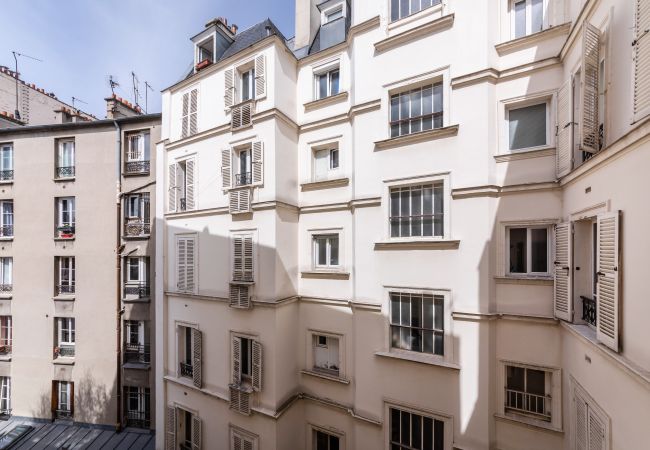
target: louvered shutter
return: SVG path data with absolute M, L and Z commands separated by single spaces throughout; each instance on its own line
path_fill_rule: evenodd
M 562 177 L 570 172 L 572 168 L 573 158 L 573 150 L 572 146 L 573 136 L 573 118 L 572 81 L 568 80 L 559 90 L 557 96 L 557 127 L 556 174 L 558 178 Z
M 243 450 L 253 450 L 253 443 L 251 440 L 245 439 L 243 441 Z
M 190 93 L 190 108 L 189 115 L 190 131 L 190 135 L 195 135 L 198 131 L 198 89 L 193 89 Z
M 72 417 L 74 417 L 75 403 L 75 397 L 74 382 L 69 382 L 69 401 L 70 413 Z
M 587 404 L 577 394 L 574 395 L 575 419 L 575 450 L 588 450 L 587 444 L 588 412 Z
M 229 390 L 230 392 L 230 409 L 237 411 L 241 410 L 240 409 L 241 401 L 241 392 L 233 386 L 230 386 Z
M 239 191 L 238 206 L 238 211 L 241 213 L 246 213 L 250 211 L 250 189 L 244 189 Z
M 187 239 L 178 237 L 177 240 L 177 259 L 176 263 L 177 275 L 177 290 L 183 291 L 187 289 L 186 276 L 187 247 Z
M 249 287 L 246 285 L 234 284 L 230 284 L 229 288 L 229 292 L 230 306 L 238 308 L 250 308 L 250 304 Z
M 195 387 L 202 388 L 202 331 L 192 328 L 192 354 L 193 376 L 193 383 Z
M 265 55 L 258 55 L 255 59 L 255 99 L 261 99 L 266 97 L 266 74 Z
M 232 383 L 236 385 L 241 385 L 241 338 L 234 336 L 232 338 Z
M 243 450 L 242 439 L 238 434 L 234 433 L 232 435 L 232 450 Z
M 244 275 L 243 270 L 243 261 L 244 243 L 243 245 L 244 238 L 241 236 L 235 236 L 233 239 L 233 281 L 239 281 L 243 280 Z
M 192 238 L 188 238 L 186 241 L 186 260 L 185 264 L 186 276 L 186 290 L 192 292 L 190 291 L 194 291 L 195 285 L 195 240 Z
M 171 406 L 167 406 L 166 411 L 166 422 L 165 445 L 165 450 L 176 450 L 176 412 L 175 407 Z
M 192 450 L 201 450 L 202 430 L 202 426 L 201 419 L 195 415 L 192 415 L 192 427 L 191 432 L 192 446 Z
M 221 163 L 222 181 L 222 185 L 223 189 L 227 189 L 231 188 L 231 149 L 223 149 L 221 153 Z
M 234 84 L 234 69 L 227 69 L 224 73 L 225 82 L 224 97 L 224 104 L 226 108 L 232 107 L 234 100 L 235 89 Z
M 142 218 L 145 225 L 149 225 L 150 223 L 150 195 L 148 194 L 143 194 L 141 198 L 142 202 Z M 150 230 L 144 229 L 145 234 L 149 234 Z
M 572 223 L 556 224 L 555 231 L 555 251 L 554 274 L 554 307 L 555 317 L 568 321 L 572 321 L 573 304 L 572 283 Z
M 256 341 L 252 341 L 252 386 L 253 390 L 257 392 L 261 391 L 262 385 L 262 344 Z
M 252 145 L 252 184 L 263 184 L 263 143 L 260 141 L 255 141 Z
M 195 161 L 193 158 L 186 160 L 186 168 L 185 185 L 186 210 L 193 210 L 195 207 Z
M 597 220 L 597 300 L 597 339 L 605 345 L 618 352 L 619 309 L 619 212 L 598 215 Z
M 581 110 L 582 116 L 579 124 L 580 140 L 581 150 L 593 153 L 598 152 L 599 136 L 599 117 L 598 113 L 599 93 L 599 65 L 600 33 L 599 29 L 585 22 L 583 26 L 582 69 L 581 68 L 582 80 L 582 84 L 580 93 L 581 103 Z
M 169 164 L 169 173 L 168 196 L 168 212 L 176 212 L 177 197 L 176 174 L 176 164 Z
M 249 281 L 253 281 L 254 278 L 253 273 L 253 236 L 244 236 L 243 239 L 243 272 L 244 280 Z
M 650 3 L 646 0 L 636 0 L 635 21 L 634 64 L 635 71 L 634 76 L 634 119 L 636 122 L 650 113 Z
M 589 450 L 606 450 L 605 425 L 598 415 L 596 414 L 594 410 L 590 408 L 589 410 L 588 421 L 589 428 L 588 429 L 588 434 Z
M 189 109 L 190 97 L 189 93 L 184 93 L 182 99 L 182 118 L 181 133 L 181 137 L 184 138 L 188 136 L 189 130 Z

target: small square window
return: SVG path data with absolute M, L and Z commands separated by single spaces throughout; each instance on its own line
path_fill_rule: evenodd
M 547 125 L 547 102 L 538 104 L 516 108 L 509 108 L 508 113 L 509 141 L 509 150 L 515 150 L 544 146 L 548 144 L 547 139 L 548 130 Z
M 439 182 L 432 184 L 418 185 L 390 188 L 390 215 L 389 219 L 390 225 L 390 234 L 391 238 L 404 237 L 444 237 L 444 214 L 443 183 Z
M 511 4 L 512 26 L 512 37 L 515 39 L 519 38 L 542 31 L 544 27 L 545 14 L 544 9 L 544 0 L 513 0 Z
M 516 366 L 510 365 L 506 365 L 506 384 L 505 407 L 507 411 L 531 415 L 546 421 L 551 421 L 551 390 L 550 386 L 551 382 L 551 373 L 544 370 Z
M 339 168 L 340 163 L 339 158 L 339 148 L 331 148 L 329 149 L 325 149 L 315 150 L 313 156 L 313 177 L 314 181 L 326 180 L 333 176 L 335 171 Z
M 337 267 L 340 265 L 339 260 L 339 234 L 328 234 L 326 235 L 313 235 L 313 242 L 314 266 L 323 268 L 332 267 Z
M 331 96 L 339 94 L 340 90 L 340 72 L 338 67 L 336 68 L 316 75 L 316 95 L 317 99 L 322 99 Z
M 313 429 L 313 450 L 339 450 L 340 446 L 339 441 L 339 437 L 335 435 L 319 430 Z
M 342 6 L 329 10 L 324 13 L 324 23 L 329 23 L 334 21 L 342 17 L 343 17 L 343 10 Z
M 442 82 L 437 82 L 433 84 L 402 92 L 390 95 L 390 133 L 391 137 L 396 137 L 439 128 L 443 127 L 443 86 Z
M 330 336 L 314 334 L 313 337 L 313 370 L 322 372 L 339 377 L 340 371 L 339 338 Z
M 509 264 L 508 272 L 511 274 L 542 274 L 544 275 L 549 273 L 550 248 L 549 227 L 512 227 L 507 229 L 507 236 L 509 244 Z

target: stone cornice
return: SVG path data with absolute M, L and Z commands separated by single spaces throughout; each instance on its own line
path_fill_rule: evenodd
M 333 104 L 347 100 L 349 95 L 348 91 L 344 91 L 335 95 L 331 95 L 327 97 L 308 102 L 303 105 L 305 111 L 307 112 Z
M 459 125 L 453 125 L 444 127 L 397 137 L 387 139 L 375 142 L 375 149 L 380 150 L 401 146 L 443 138 L 457 135 L 459 127 Z
M 495 159 L 497 163 L 513 161 L 527 159 L 545 157 L 551 156 L 555 156 L 556 152 L 555 146 L 551 148 L 545 148 L 533 150 L 523 151 L 516 151 L 494 155 L 494 159 Z
M 492 185 L 478 186 L 452 189 L 451 195 L 454 200 L 459 199 L 478 197 L 500 197 L 507 195 L 536 192 L 552 191 L 560 189 L 558 182 L 542 182 L 540 183 L 534 183 L 502 186 Z
M 522 49 L 530 47 L 537 44 L 542 41 L 561 35 L 569 34 L 571 27 L 571 23 L 569 22 L 560 25 L 551 27 L 536 33 L 495 45 L 495 49 L 500 56 Z
M 300 185 L 303 192 L 317 190 L 348 186 L 350 181 L 349 177 L 338 178 L 329 180 L 325 180 L 303 183 Z
M 374 251 L 389 250 L 449 250 L 458 249 L 460 245 L 460 240 L 448 240 L 450 239 L 438 240 L 433 239 L 429 240 L 415 239 L 408 241 L 386 241 L 376 242 L 374 245 Z

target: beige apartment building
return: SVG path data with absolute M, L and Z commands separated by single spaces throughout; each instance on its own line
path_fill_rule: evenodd
M 155 160 L 153 149 L 160 136 L 160 115 L 141 115 L 120 98 L 107 98 L 108 119 L 8 128 L 0 130 L 0 262 L 2 281 L 0 285 L 0 409 L 3 415 L 117 427 L 153 428 L 153 328 L 154 306 L 152 289 L 155 229 L 152 216 L 155 206 Z
M 296 0 L 296 36 L 288 40 L 269 20 L 242 31 L 218 18 L 193 37 L 195 69 L 187 78 L 163 91 L 162 136 L 157 148 L 159 238 L 157 242 L 156 302 L 157 446 L 165 449 L 274 450 L 425 450 L 524 449 L 633 450 L 646 448 L 650 439 L 650 308 L 644 284 L 649 249 L 647 192 L 650 161 L 650 0 Z

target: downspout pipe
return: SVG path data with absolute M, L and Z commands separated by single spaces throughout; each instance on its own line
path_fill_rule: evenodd
M 124 247 L 121 242 L 121 198 L 122 182 L 121 177 L 122 153 L 121 124 L 116 120 L 113 121 L 116 132 L 116 166 L 115 170 L 116 184 L 115 210 L 116 218 L 116 323 L 116 396 L 117 402 L 116 431 L 120 432 L 123 426 L 122 421 L 123 414 L 122 413 L 123 406 L 122 393 L 122 368 L 121 321 L 121 317 L 123 312 L 121 298 L 121 254 Z

